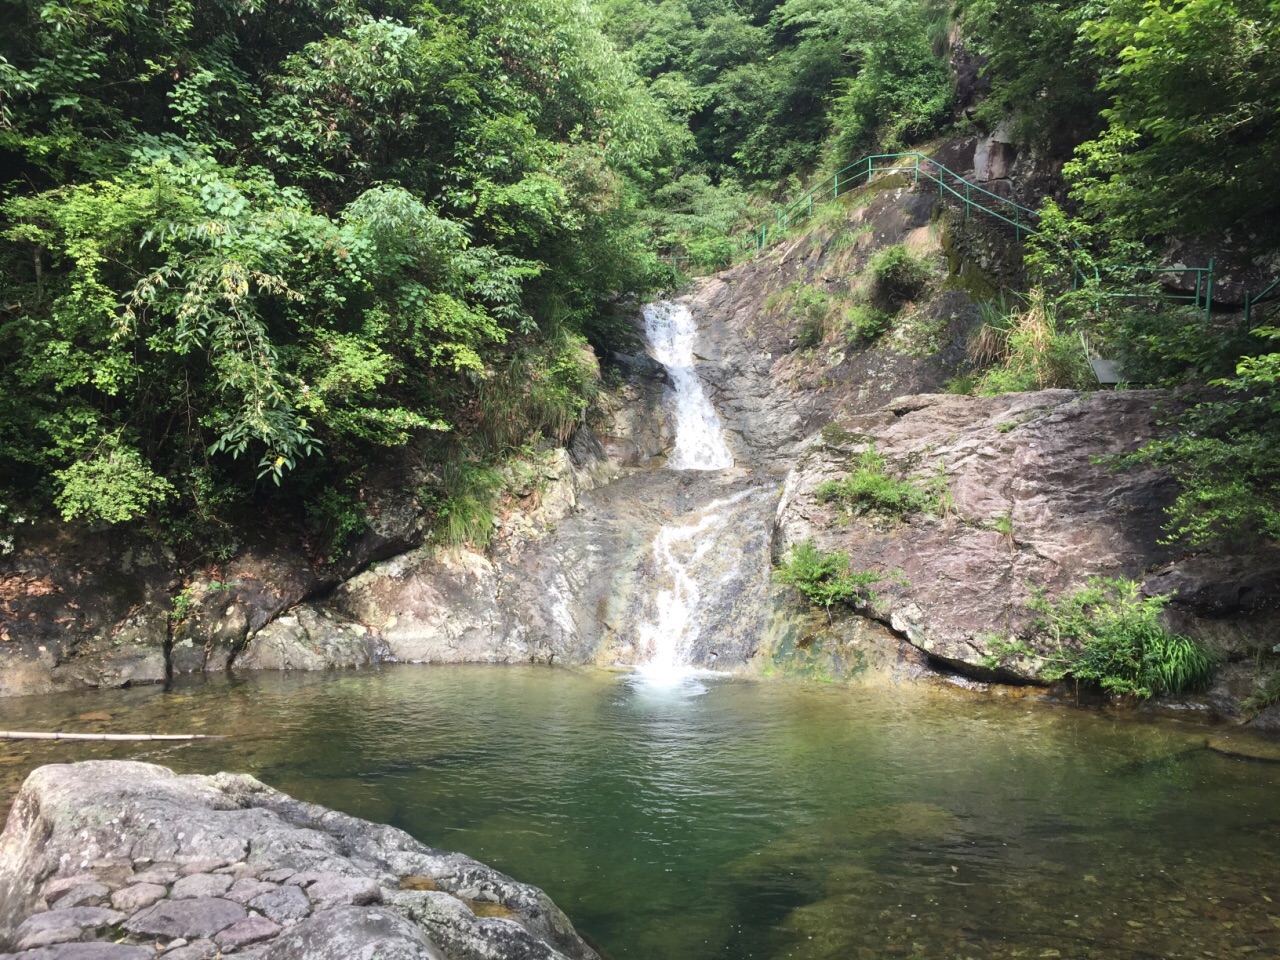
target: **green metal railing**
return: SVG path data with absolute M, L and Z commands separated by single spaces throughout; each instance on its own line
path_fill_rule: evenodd
M 1259 325 L 1273 314 L 1280 310 L 1280 278 L 1278 278 L 1257 294 L 1245 293 L 1244 318 L 1246 325 L 1256 320 Z M 1261 313 L 1257 312 L 1260 305 L 1262 306 Z
M 919 152 L 908 152 L 867 156 L 844 167 L 778 211 L 773 224 L 766 223 L 753 231 L 744 245 L 758 253 L 785 234 L 787 230 L 811 216 L 815 206 L 835 199 L 871 182 L 879 174 L 910 173 L 914 184 L 924 180 L 938 184 L 940 197 L 949 197 L 964 204 L 967 219 L 973 212 L 982 212 L 1014 227 L 1016 237 L 1037 232 L 1034 227 L 1040 216 L 1037 212 L 970 182 L 935 160 Z
M 750 232 L 743 246 L 758 254 L 785 235 L 790 228 L 810 218 L 816 205 L 831 201 L 870 183 L 879 175 L 910 173 L 914 185 L 924 181 L 937 184 L 940 197 L 963 204 L 966 220 L 976 213 L 987 215 L 1014 228 L 1016 241 L 1038 234 L 1039 212 L 971 182 L 919 151 L 868 156 L 845 166 L 780 209 L 772 222 L 766 222 Z M 1107 279 L 1138 285 L 1146 278 L 1153 280 L 1162 275 L 1194 275 L 1194 291 L 1183 293 L 1162 293 L 1160 299 L 1186 302 L 1204 311 L 1206 322 L 1211 317 L 1214 282 L 1214 259 L 1206 267 L 1163 267 L 1107 265 Z M 1244 323 L 1258 322 L 1280 310 L 1280 282 L 1279 278 L 1257 294 L 1245 293 Z M 1074 267 L 1074 286 L 1103 281 L 1102 272 L 1095 268 L 1091 278 Z M 1148 292 L 1109 292 L 1098 294 L 1107 297 L 1145 299 L 1152 295 Z

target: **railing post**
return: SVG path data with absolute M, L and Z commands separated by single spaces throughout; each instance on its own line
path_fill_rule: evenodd
M 1208 268 L 1206 279 L 1205 306 L 1205 316 L 1206 324 L 1211 318 L 1211 307 L 1213 283 L 1214 262 L 1214 258 L 1210 258 Z
M 1015 241 L 1020 243 L 1021 239 L 1020 214 L 1020 207 L 1015 207 Z
M 839 193 L 839 170 L 833 176 L 834 185 L 833 194 L 833 199 L 838 199 Z
M 966 223 L 969 220 L 971 211 L 971 186 L 970 182 L 966 180 L 965 183 L 966 186 L 965 197 Z

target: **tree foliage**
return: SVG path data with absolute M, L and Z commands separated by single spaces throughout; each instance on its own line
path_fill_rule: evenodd
M 65 516 L 108 522 L 203 510 L 286 483 L 327 503 L 375 449 L 451 436 L 429 446 L 435 457 L 493 458 L 544 433 L 563 436 L 567 416 L 580 415 L 596 367 L 563 360 L 608 337 L 616 292 L 644 288 L 657 273 L 635 212 L 636 185 L 660 150 L 665 114 L 602 33 L 591 3 L 526 0 L 509 4 L 397 2 L 370 9 L 348 2 L 123 5 L 110 0 L 24 0 L 7 5 L 0 47 L 0 147 L 10 174 L 0 206 L 6 300 L 0 307 L 0 481 L 22 498 L 56 505 Z M 476 410 L 515 370 L 536 385 L 504 431 L 481 430 Z

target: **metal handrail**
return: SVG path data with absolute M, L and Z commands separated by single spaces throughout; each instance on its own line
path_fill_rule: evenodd
M 966 220 L 976 210 L 1014 227 L 1017 242 L 1025 236 L 1041 235 L 1037 229 L 1040 213 L 967 180 L 936 160 L 919 152 L 870 155 L 847 165 L 779 210 L 771 233 L 768 222 L 753 230 L 744 245 L 758 254 L 795 224 L 811 216 L 815 204 L 837 199 L 844 192 L 871 183 L 877 174 L 912 173 L 913 184 L 923 179 L 939 184 L 939 196 L 953 198 L 964 204 Z M 1167 295 L 1167 299 L 1188 301 L 1198 309 L 1204 307 L 1206 322 L 1211 314 L 1215 262 L 1211 259 L 1207 267 L 1163 267 L 1111 265 L 1107 271 L 1158 274 L 1194 274 L 1196 286 L 1193 293 Z M 1251 308 L 1265 298 L 1280 300 L 1280 282 L 1279 278 L 1259 294 L 1253 297 L 1246 293 L 1245 314 L 1248 321 Z M 1106 297 L 1141 298 L 1147 294 L 1107 292 Z M 1077 267 L 1073 281 L 1075 286 L 1090 280 Z M 1095 266 L 1093 280 L 1100 283 L 1102 275 Z

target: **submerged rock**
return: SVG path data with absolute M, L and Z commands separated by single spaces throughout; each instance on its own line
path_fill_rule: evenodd
M 146 960 L 164 945 L 175 948 L 165 956 L 213 957 L 230 951 L 277 960 L 344 960 L 365 956 L 411 960 L 599 960 L 546 894 L 461 855 L 428 848 L 398 830 L 297 801 L 245 775 L 181 776 L 155 765 L 119 760 L 42 767 L 31 774 L 14 804 L 0 842 L 0 950 L 17 950 L 22 960 Z M 51 902 L 90 883 L 97 884 L 116 909 L 92 906 L 51 909 Z M 260 890 L 246 905 L 231 897 Z M 401 890 L 402 878 L 412 878 L 414 890 Z M 476 913 L 477 901 L 494 908 Z

